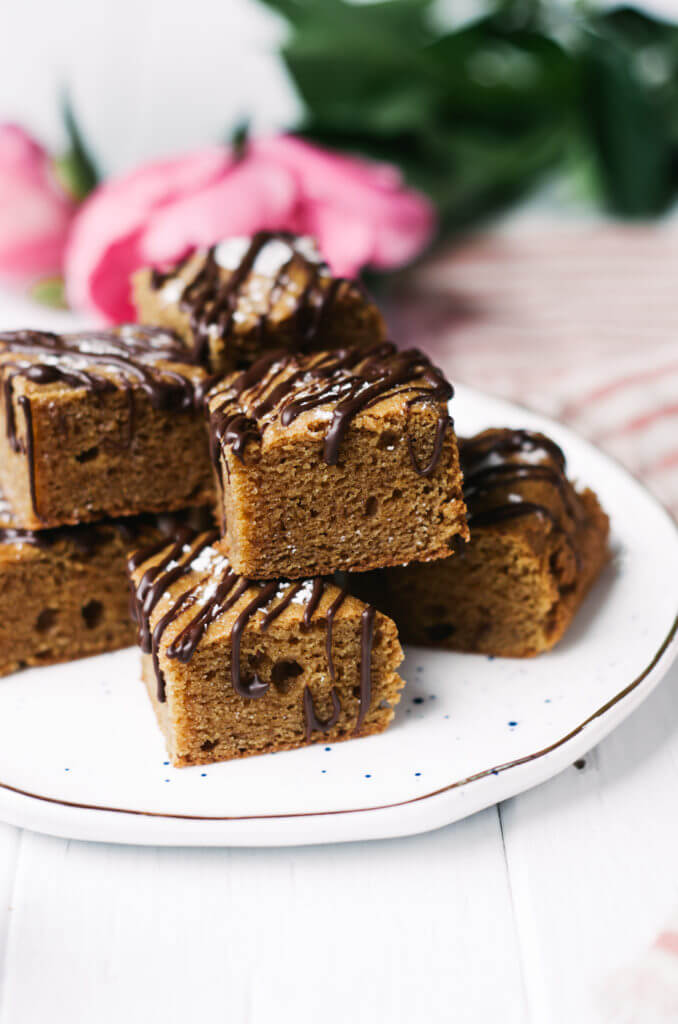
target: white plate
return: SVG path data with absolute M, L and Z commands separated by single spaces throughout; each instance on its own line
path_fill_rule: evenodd
M 455 421 L 463 434 L 493 425 L 524 426 L 545 430 L 565 447 L 572 476 L 594 488 L 612 517 L 614 558 L 588 598 L 563 642 L 549 655 L 523 662 L 409 649 L 402 673 L 408 681 L 393 726 L 383 736 L 203 767 L 172 770 L 139 677 L 137 651 L 130 650 L 60 666 L 28 671 L 0 680 L 0 818 L 15 825 L 70 838 L 131 843 L 182 845 L 282 845 L 390 837 L 435 829 L 543 781 L 579 758 L 621 722 L 654 688 L 677 652 L 678 532 L 668 513 L 624 470 L 563 427 L 517 407 L 461 387 L 454 401 Z

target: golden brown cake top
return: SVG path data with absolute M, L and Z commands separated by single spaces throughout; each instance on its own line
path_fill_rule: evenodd
M 50 401 L 65 391 L 79 390 L 95 396 L 118 391 L 125 395 L 129 411 L 129 444 L 133 440 L 135 429 L 135 394 L 144 393 L 154 409 L 180 412 L 201 408 L 209 381 L 206 371 L 191 362 L 180 340 L 167 330 L 128 324 L 105 330 L 95 330 L 59 335 L 48 332 L 28 330 L 0 333 L 0 381 L 4 394 L 5 430 L 10 447 L 15 453 L 25 452 L 32 466 L 33 454 L 31 397 L 45 389 L 49 391 Z M 15 410 L 15 392 L 17 405 L 22 409 L 27 424 L 25 441 L 18 437 Z
M 207 376 L 204 370 L 194 365 L 180 339 L 167 330 L 127 323 L 107 330 L 92 330 L 59 335 L 44 331 L 24 330 L 0 333 L 0 371 L 7 388 L 16 377 L 37 385 L 59 385 L 99 393 L 116 389 L 141 389 L 146 393 L 154 406 L 160 408 L 190 408 L 200 401 Z
M 335 668 L 332 656 L 332 631 L 335 617 L 353 616 L 359 624 L 361 647 L 360 707 L 356 729 L 360 728 L 370 706 L 371 690 L 371 657 L 376 610 L 349 595 L 348 591 L 321 577 L 292 581 L 281 580 L 257 581 L 240 576 L 232 569 L 216 530 L 197 533 L 189 528 L 181 528 L 169 544 L 163 541 L 133 554 L 127 562 L 132 588 L 132 611 L 139 630 L 139 644 L 143 652 L 152 654 L 158 683 L 158 700 L 166 701 L 164 677 L 157 657 L 162 637 L 167 633 L 166 656 L 188 663 L 212 624 L 219 623 L 231 646 L 231 682 L 236 693 L 243 698 L 254 699 L 264 696 L 270 684 L 261 680 L 255 671 L 247 679 L 241 667 L 240 643 L 243 630 L 252 622 L 263 635 L 277 619 L 287 626 L 304 631 L 319 623 L 325 627 L 329 678 L 334 682 Z
M 468 521 L 471 529 L 511 522 L 534 514 L 560 529 L 570 521 L 576 525 L 584 514 L 582 503 L 566 474 L 566 462 L 564 454 L 558 445 L 543 434 L 523 429 L 492 428 L 470 438 L 460 440 L 460 459 L 464 480 L 464 496 L 468 510 Z
M 360 299 L 373 310 L 376 330 L 382 335 L 383 323 L 356 280 L 333 276 L 312 238 L 283 231 L 261 231 L 250 237 L 233 237 L 209 248 L 194 252 L 165 271 L 145 270 L 137 274 L 134 282 L 152 288 L 166 304 L 176 305 L 189 315 L 196 359 L 204 359 L 209 341 L 254 328 L 264 337 L 268 327 L 292 317 L 300 348 L 309 347 L 320 337 L 336 303 L 349 294 Z
M 435 409 L 435 438 L 430 460 L 424 467 L 418 464 L 410 443 L 410 457 L 417 473 L 426 476 L 434 472 L 441 453 L 445 434 L 451 427 L 447 404 L 454 391 L 440 370 L 421 352 L 415 349 L 400 350 L 386 341 L 368 348 L 348 348 L 308 355 L 273 352 L 257 361 L 250 369 L 227 378 L 212 390 L 208 398 L 213 453 L 227 445 L 241 460 L 249 440 L 260 440 L 271 426 L 286 428 L 302 415 L 313 409 L 327 421 L 322 457 L 329 466 L 337 463 L 341 444 L 352 421 L 361 413 L 380 403 L 396 399 L 404 403 L 408 412 L 416 405 L 424 404 Z

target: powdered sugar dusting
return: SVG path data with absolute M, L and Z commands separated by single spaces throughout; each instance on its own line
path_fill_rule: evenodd
M 291 600 L 291 603 L 301 605 L 306 605 L 312 594 L 314 581 L 311 578 L 303 581 L 299 590 L 294 595 Z
M 209 572 L 212 574 L 221 574 L 230 567 L 228 560 L 213 547 L 209 546 L 202 550 L 191 563 L 191 570 L 198 572 Z
M 226 240 L 217 245 L 214 253 L 214 257 L 217 264 L 224 269 L 233 271 L 239 267 L 250 245 L 251 240 L 247 237 L 242 236 L 238 236 Z

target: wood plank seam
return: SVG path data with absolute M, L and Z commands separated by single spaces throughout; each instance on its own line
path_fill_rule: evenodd
M 520 966 L 520 982 L 526 1014 L 525 1024 L 534 1024 L 535 1018 L 533 1013 L 525 971 L 526 964 L 516 908 L 514 890 L 506 843 L 502 811 L 502 803 L 497 803 L 496 808 L 503 860 L 505 867 L 513 927 Z
M 8 868 L 4 885 L 0 897 L 2 901 L 0 905 L 0 1023 L 6 1019 L 4 1012 L 10 950 L 11 932 L 14 919 L 13 911 L 17 888 L 20 858 L 24 843 L 25 830 L 13 829 L 14 835 L 9 842 Z

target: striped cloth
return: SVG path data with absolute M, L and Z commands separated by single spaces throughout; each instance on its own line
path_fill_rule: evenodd
M 659 226 L 624 226 L 608 224 L 528 223 L 517 221 L 441 256 L 416 273 L 390 315 L 395 336 L 426 348 L 452 378 L 531 407 L 566 422 L 627 466 L 678 516 L 678 226 L 670 221 Z M 598 994 L 600 1019 L 608 1024 L 676 1024 L 678 1020 L 678 914 L 638 961 L 607 980 Z
M 678 916 L 671 929 L 661 932 L 650 948 L 637 963 L 619 971 L 606 981 L 598 994 L 598 1002 L 602 1023 L 607 1024 L 676 1024 L 678 1017 Z
M 526 405 L 566 422 L 626 465 L 678 515 L 678 226 L 671 220 L 659 226 L 625 226 L 606 223 L 515 222 L 436 258 L 412 276 L 391 315 L 395 335 L 425 347 L 454 379 Z

